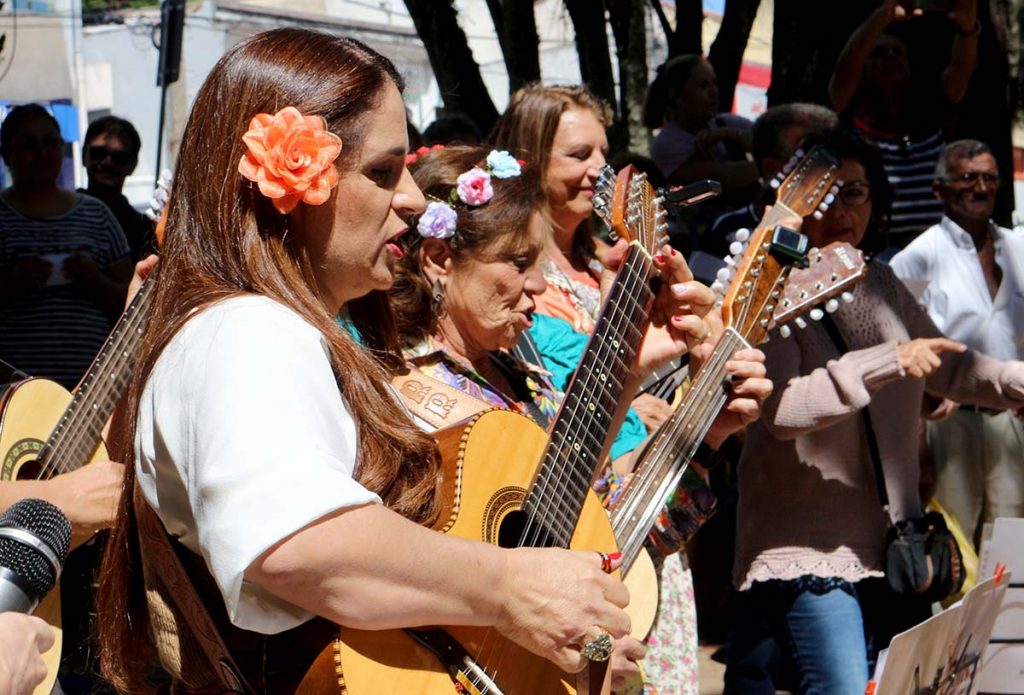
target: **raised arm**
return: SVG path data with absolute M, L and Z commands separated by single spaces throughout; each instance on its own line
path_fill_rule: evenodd
M 860 85 L 864 65 L 878 38 L 893 20 L 907 17 L 906 9 L 897 0 L 885 0 L 852 34 L 839 57 L 828 87 L 832 108 L 838 113 L 842 113 L 850 104 Z
M 946 99 L 952 104 L 959 104 L 965 95 L 977 64 L 977 49 L 980 26 L 977 19 L 977 0 L 955 0 L 953 9 L 948 16 L 954 24 L 955 30 L 949 63 L 942 75 L 942 84 Z

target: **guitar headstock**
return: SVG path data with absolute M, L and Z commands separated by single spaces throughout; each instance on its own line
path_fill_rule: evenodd
M 160 175 L 148 208 L 145 214 L 148 218 L 156 223 L 154 231 L 158 246 L 162 247 L 164 232 L 168 214 L 171 185 L 173 176 L 171 170 L 164 170 Z
M 614 238 L 623 238 L 630 242 L 636 241 L 650 255 L 658 253 L 661 247 L 668 242 L 668 226 L 667 213 L 663 206 L 664 200 L 649 182 L 647 176 L 629 164 L 616 175 L 607 164 L 602 170 L 595 187 L 594 204 L 595 213 L 607 224 Z
M 833 153 L 821 147 L 815 147 L 800 158 L 791 168 L 779 187 L 777 201 L 752 233 L 748 248 L 737 268 L 722 302 L 722 316 L 725 326 L 733 328 L 752 345 L 762 343 L 775 319 L 774 315 L 782 296 L 782 290 L 792 262 L 803 260 L 807 241 L 805 237 L 781 226 L 827 208 L 836 191 L 836 174 L 842 162 Z
M 812 318 L 821 318 L 821 308 L 811 308 L 825 301 L 826 310 L 831 312 L 838 308 L 837 294 L 852 299 L 852 295 L 848 295 L 847 290 L 863 280 L 868 272 L 863 252 L 845 242 L 834 242 L 820 249 L 813 249 L 807 254 L 809 265 L 804 268 L 794 268 L 789 275 L 773 316 L 773 325 L 779 325 L 784 337 L 789 334 L 788 327 L 781 325 L 810 309 Z

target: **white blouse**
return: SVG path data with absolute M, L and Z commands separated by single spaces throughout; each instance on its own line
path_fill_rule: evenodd
M 238 627 L 270 635 L 292 628 L 314 616 L 243 580 L 244 571 L 267 549 L 315 521 L 342 508 L 381 501 L 353 479 L 358 438 L 354 422 L 336 384 L 322 335 L 293 311 L 263 296 L 230 297 L 191 317 L 160 355 L 141 397 L 136 442 L 136 467 L 141 490 L 172 536 L 203 557 L 222 594 L 231 621 Z

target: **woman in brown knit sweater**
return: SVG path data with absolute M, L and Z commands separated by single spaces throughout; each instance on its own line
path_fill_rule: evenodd
M 869 658 L 896 634 L 928 616 L 930 607 L 891 594 L 883 582 L 883 537 L 888 522 L 880 505 L 862 412 L 867 406 L 880 451 L 893 521 L 922 515 L 918 491 L 918 430 L 924 392 L 992 408 L 1024 407 L 1024 362 L 998 362 L 945 338 L 886 264 L 873 262 L 853 301 L 830 316 L 848 349 L 839 349 L 823 325 L 812 324 L 789 339 L 776 338 L 765 346 L 768 374 L 776 386 L 760 421 L 750 426 L 738 470 L 740 493 L 734 575 L 746 619 L 734 630 L 725 692 L 742 693 L 775 692 L 770 676 L 755 664 L 759 629 L 767 628 L 798 672 L 801 692 L 862 695 L 867 681 Z M 884 248 L 884 222 L 892 196 L 877 153 L 861 139 L 844 133 L 831 133 L 822 138 L 844 161 L 838 175 L 846 184 L 822 220 L 806 219 L 803 228 L 813 247 L 844 240 L 870 253 Z

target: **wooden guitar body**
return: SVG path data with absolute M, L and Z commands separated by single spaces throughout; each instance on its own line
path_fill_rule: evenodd
M 457 536 L 510 547 L 517 545 L 522 515 L 520 511 L 549 436 L 528 418 L 510 411 L 496 410 L 482 413 L 463 425 L 440 431 L 436 434 L 444 463 L 444 510 L 434 529 Z M 383 693 L 451 694 L 453 690 L 452 677 L 437 656 L 416 642 L 404 630 L 366 631 L 341 628 L 336 655 L 341 692 L 356 695 Z M 565 673 L 550 662 L 519 647 L 491 629 L 470 627 L 449 627 L 444 630 L 487 670 L 500 690 L 479 690 L 514 695 L 577 693 L 576 677 Z M 613 553 L 616 546 L 608 517 L 594 493 L 589 493 L 569 547 Z M 465 568 L 452 567 L 451 572 L 469 571 Z
M 0 481 L 38 478 L 40 470 L 35 460 L 71 402 L 72 395 L 57 383 L 44 379 L 32 378 L 12 385 L 4 393 L 0 405 Z M 60 662 L 62 642 L 60 590 L 58 582 L 33 613 L 48 622 L 55 632 L 55 644 L 42 656 L 47 667 L 47 679 L 34 691 L 35 695 L 45 695 L 52 689 Z M 108 458 L 105 448 L 101 442 L 89 461 Z
M 657 614 L 660 597 L 660 583 L 653 559 L 647 551 L 643 549 L 622 579 L 630 593 L 630 601 L 625 611 L 631 618 L 632 636 L 644 642 L 653 627 Z

